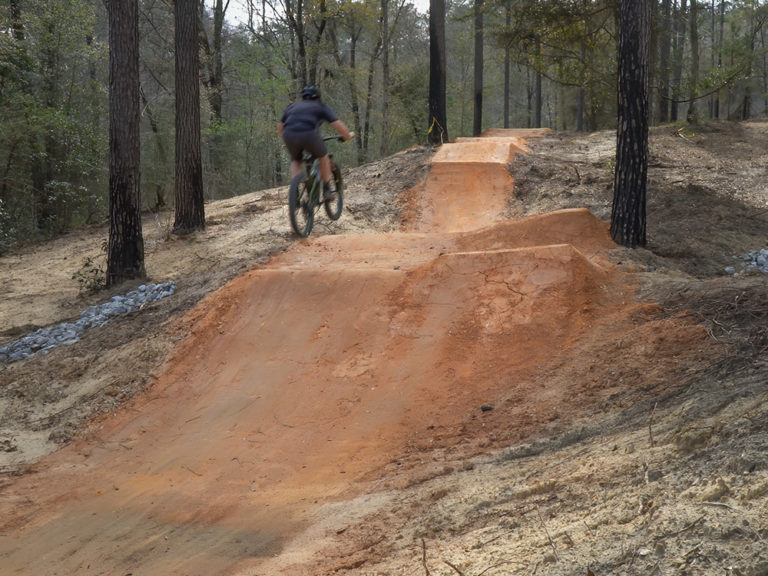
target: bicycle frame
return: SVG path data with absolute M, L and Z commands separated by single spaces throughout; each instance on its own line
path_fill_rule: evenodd
M 320 168 L 320 159 L 316 158 L 305 152 L 302 157 L 303 164 L 301 173 L 293 177 L 289 189 L 289 212 L 292 228 L 299 236 L 306 237 L 311 233 L 315 215 L 322 205 L 331 220 L 337 220 L 341 215 L 343 203 L 343 195 L 340 171 L 333 161 L 333 154 L 328 154 L 331 165 L 332 176 L 336 182 L 336 193 L 333 200 L 325 200 L 324 195 L 324 184 Z M 326 137 L 325 140 L 340 139 L 336 137 Z
M 323 184 L 320 170 L 319 159 L 305 154 L 304 163 L 304 167 L 305 173 L 310 182 L 312 182 L 310 189 L 310 201 L 312 206 L 317 210 L 322 202 L 321 203 L 320 197 L 323 188 L 322 184 Z

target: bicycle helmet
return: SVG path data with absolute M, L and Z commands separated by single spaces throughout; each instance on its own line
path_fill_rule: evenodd
M 320 99 L 320 93 L 319 89 L 315 86 L 306 86 L 301 90 L 301 95 L 302 99 Z

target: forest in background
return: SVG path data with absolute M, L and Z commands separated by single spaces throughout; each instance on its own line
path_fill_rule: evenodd
M 304 83 L 317 84 L 328 103 L 359 137 L 334 151 L 346 166 L 358 165 L 428 140 L 429 19 L 406 0 L 247 0 L 236 21 L 227 0 L 200 0 L 200 70 L 205 198 L 218 199 L 286 183 L 288 160 L 275 129 L 281 113 Z M 22 243 L 49 238 L 85 224 L 103 222 L 108 212 L 108 30 L 104 3 L 99 0 L 5 0 L 0 8 L 0 253 Z M 446 2 L 447 126 L 451 138 L 473 134 L 475 35 L 479 32 L 475 6 L 482 8 L 483 60 L 482 127 L 550 127 L 557 130 L 598 130 L 616 126 L 616 66 L 619 0 L 450 0 Z M 655 0 L 651 46 L 651 122 L 697 122 L 712 118 L 738 120 L 768 114 L 768 51 L 765 26 L 768 2 L 757 0 L 722 1 Z M 174 203 L 174 20 L 171 0 L 140 0 L 141 144 L 141 185 L 143 208 L 156 211 Z

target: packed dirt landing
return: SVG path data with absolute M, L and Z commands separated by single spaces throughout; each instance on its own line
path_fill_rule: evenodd
M 481 448 L 532 435 L 557 418 L 564 422 L 584 415 L 620 386 L 572 389 L 566 382 L 542 387 L 536 376 L 558 356 L 579 353 L 574 347 L 602 327 L 600 339 L 632 323 L 632 290 L 604 256 L 613 247 L 605 225 L 585 210 L 575 209 L 482 227 L 501 220 L 513 185 L 505 174 L 510 155 L 525 149 L 525 141 L 518 135 L 459 142 L 442 148 L 421 201 L 423 220 L 413 233 L 318 237 L 302 241 L 265 266 L 246 273 L 212 295 L 183 320 L 191 332 L 154 386 L 130 405 L 100 422 L 94 433 L 42 461 L 34 471 L 6 486 L 0 499 L 0 562 L 4 574 L 179 574 L 183 575 L 325 573 L 306 564 L 322 546 L 322 531 L 335 532 L 387 502 L 387 492 L 412 481 L 434 464 L 436 449 L 471 458 Z M 312 525 L 323 527 L 311 543 L 293 538 Z M 458 199 L 449 174 L 463 175 L 463 195 Z M 386 473 L 397 461 L 404 471 Z

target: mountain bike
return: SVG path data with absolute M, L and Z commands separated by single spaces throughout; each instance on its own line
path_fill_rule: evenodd
M 340 169 L 334 160 L 333 155 L 329 153 L 332 173 L 335 182 L 336 190 L 335 198 L 324 200 L 323 195 L 323 183 L 318 159 L 305 152 L 303 158 L 303 170 L 291 180 L 289 191 L 289 213 L 291 226 L 295 233 L 302 237 L 308 237 L 312 230 L 315 216 L 323 204 L 326 213 L 330 219 L 335 221 L 341 216 L 343 205 L 343 183 Z M 343 142 L 343 138 L 337 136 L 325 137 L 324 141 L 338 140 Z

